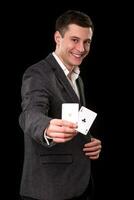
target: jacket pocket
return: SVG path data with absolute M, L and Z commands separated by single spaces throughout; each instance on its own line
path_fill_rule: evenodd
M 39 155 L 41 156 L 41 160 L 42 164 L 71 164 L 73 161 L 72 154 L 41 154 L 43 155 Z

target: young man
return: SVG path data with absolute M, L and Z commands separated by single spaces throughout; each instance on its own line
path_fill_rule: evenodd
M 25 149 L 24 160 L 24 164 L 22 177 L 20 194 L 24 200 L 28 199 L 47 200 L 84 199 L 90 199 L 89 184 L 91 180 L 91 159 L 98 159 L 101 148 L 101 141 L 90 136 L 90 134 L 86 137 L 82 134 L 76 131 L 77 124 L 67 121 L 61 119 L 61 108 L 63 103 L 77 103 L 81 106 L 86 106 L 84 97 L 83 84 L 79 75 L 80 71 L 79 66 L 82 62 L 89 52 L 93 34 L 93 25 L 89 16 L 79 11 L 69 10 L 61 15 L 56 22 L 56 30 L 54 37 L 56 44 L 55 52 L 49 54 L 46 58 L 28 68 L 24 74 L 22 85 L 22 112 L 19 119 L 20 125 L 24 132 Z

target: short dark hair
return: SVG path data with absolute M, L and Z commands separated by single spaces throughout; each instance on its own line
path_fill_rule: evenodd
M 60 32 L 61 35 L 64 36 L 64 34 L 68 27 L 68 25 L 73 24 L 75 24 L 82 27 L 91 27 L 93 31 L 94 27 L 93 23 L 91 19 L 88 15 L 83 12 L 76 10 L 68 10 L 58 17 L 56 21 L 55 30 Z

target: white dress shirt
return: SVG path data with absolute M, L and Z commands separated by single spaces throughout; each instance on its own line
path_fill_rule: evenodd
M 79 93 L 76 82 L 76 80 L 79 76 L 80 72 L 80 70 L 78 66 L 75 66 L 71 73 L 71 75 L 70 73 L 66 66 L 65 66 L 59 58 L 55 53 L 54 51 L 53 53 L 52 53 L 58 63 L 64 72 L 67 78 L 71 85 L 78 97 L 79 98 L 80 98 Z M 70 77 L 68 76 L 70 75 Z
M 65 66 L 59 58 L 55 53 L 54 51 L 52 54 L 62 69 L 66 76 L 68 80 L 75 92 L 79 99 L 80 97 L 79 92 L 77 87 L 76 80 L 79 76 L 80 72 L 79 67 L 77 66 L 74 67 L 71 73 L 70 75 L 70 73 L 66 66 Z M 47 128 L 44 132 L 44 137 L 48 145 L 50 144 L 49 139 L 53 139 L 51 138 L 46 135 L 47 131 Z

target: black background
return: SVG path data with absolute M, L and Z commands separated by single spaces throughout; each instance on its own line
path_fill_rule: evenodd
M 95 29 L 90 54 L 81 67 L 81 75 L 85 84 L 85 90 L 87 103 L 87 107 L 94 109 L 98 114 L 98 118 L 93 127 L 94 135 L 102 140 L 103 149 L 99 160 L 93 162 L 93 171 L 96 187 L 95 200 L 102 199 L 115 199 L 125 195 L 129 199 L 130 190 L 128 193 L 127 187 L 129 184 L 129 178 L 131 178 L 129 165 L 131 160 L 128 149 L 131 145 L 127 145 L 131 141 L 130 137 L 129 126 L 125 126 L 127 118 L 127 112 L 131 106 L 129 92 L 132 79 L 129 73 L 130 65 L 130 61 L 131 53 L 128 44 L 130 39 L 129 28 L 131 9 L 124 3 L 118 5 L 114 2 L 100 3 L 94 1 L 94 3 L 84 1 L 78 4 L 78 2 L 73 4 L 68 2 L 56 3 L 50 6 L 46 6 L 40 3 L 36 4 L 19 3 L 19 4 L 5 6 L 3 29 L 1 40 L 3 44 L 2 50 L 5 54 L 3 69 L 1 76 L 4 80 L 2 94 L 6 109 L 4 111 L 4 118 L 6 123 L 2 123 L 5 138 L 3 144 L 2 152 L 5 152 L 4 157 L 4 181 L 6 188 L 5 199 L 10 197 L 15 200 L 19 200 L 19 191 L 22 167 L 23 159 L 23 134 L 18 123 L 18 117 L 21 111 L 21 99 L 20 92 L 22 75 L 27 67 L 43 58 L 53 51 L 55 46 L 53 38 L 55 21 L 58 16 L 67 9 L 77 9 L 85 12 L 90 15 L 95 25 Z M 94 128 L 98 126 L 100 128 Z

